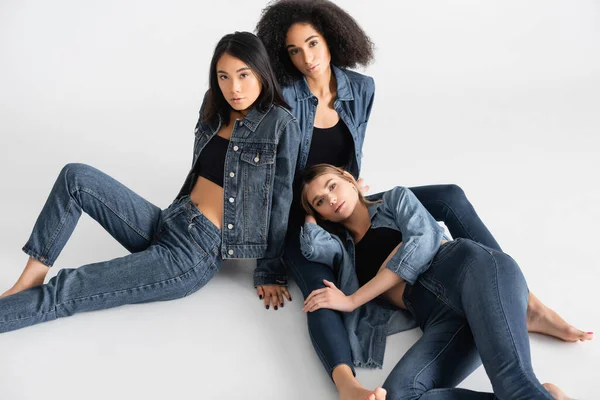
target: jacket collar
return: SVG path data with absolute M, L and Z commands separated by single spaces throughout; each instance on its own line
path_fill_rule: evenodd
M 335 77 L 337 86 L 337 99 L 341 101 L 350 101 L 354 100 L 350 85 L 349 78 L 343 70 L 331 64 L 330 65 Z M 304 76 L 302 78 L 296 80 L 293 84 L 296 94 L 296 99 L 299 101 L 311 98 L 313 95 Z
M 271 109 L 274 104 L 270 104 L 265 111 L 260 111 L 255 107 L 251 109 L 248 113 L 242 120 L 244 126 L 245 126 L 253 132 L 255 132 L 258 126 L 262 120 Z M 212 134 L 216 134 L 221 127 L 222 123 L 221 117 L 219 115 L 219 120 L 213 124 L 202 122 L 202 123 Z

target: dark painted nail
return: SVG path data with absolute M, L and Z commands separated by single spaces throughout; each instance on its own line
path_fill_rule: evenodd
M 262 300 L 263 298 L 263 296 L 261 295 L 259 295 L 259 299 Z
M 274 306 L 274 310 L 278 310 L 278 306 Z
M 280 307 L 284 307 L 284 304 L 282 303 L 281 302 Z
M 267 305 L 266 307 L 267 311 L 269 309 L 269 305 Z
M 292 301 L 291 295 L 289 298 L 289 301 Z

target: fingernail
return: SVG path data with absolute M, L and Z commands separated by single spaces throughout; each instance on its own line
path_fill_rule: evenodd
M 262 295 L 261 295 L 259 295 L 259 299 L 261 299 L 262 301 L 263 297 Z
M 267 311 L 269 309 L 269 305 L 267 305 L 266 307 Z
M 289 298 L 289 301 L 292 301 L 291 295 Z
M 274 310 L 278 310 L 278 306 L 274 306 Z
M 592 334 L 593 336 L 594 332 L 587 332 L 587 334 Z
M 281 302 L 280 307 L 284 307 L 284 304 L 282 303 Z

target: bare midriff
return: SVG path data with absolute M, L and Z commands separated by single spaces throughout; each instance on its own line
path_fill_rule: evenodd
M 220 229 L 222 228 L 224 196 L 224 192 L 222 187 L 207 179 L 201 176 L 197 180 L 191 192 L 190 197 L 191 201 L 195 204 L 199 211 L 216 226 Z

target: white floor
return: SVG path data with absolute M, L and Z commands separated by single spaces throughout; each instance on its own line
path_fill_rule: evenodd
M 355 16 L 377 45 L 376 62 L 365 71 L 377 81 L 377 94 L 364 151 L 363 175 L 375 193 L 395 185 L 411 186 L 438 183 L 460 184 L 504 249 L 520 263 L 532 291 L 576 326 L 587 331 L 600 331 L 597 291 L 600 276 L 597 253 L 600 194 L 597 175 L 600 170 L 600 52 L 600 15 L 595 1 L 492 1 L 481 4 L 457 1 L 383 2 L 364 10 L 364 2 L 346 0 L 337 2 Z M 207 69 L 214 44 L 224 34 L 234 30 L 252 30 L 264 2 L 257 0 L 221 2 L 218 7 L 195 1 L 98 2 L 11 0 L 0 3 L 0 291 L 9 287 L 17 278 L 27 258 L 20 251 L 61 166 L 68 162 L 85 162 L 104 170 L 161 207 L 166 207 L 179 189 L 190 163 L 193 128 L 207 79 Z M 182 398 L 267 399 L 336 399 L 336 393 L 310 344 L 298 288 L 291 284 L 294 301 L 277 312 L 263 310 L 251 284 L 253 261 L 227 263 L 206 288 L 183 300 L 125 307 L 76 316 L 0 335 L 0 399 L 178 399 Z M 566 343 L 532 334 L 530 347 L 538 379 L 555 383 L 576 399 L 595 399 L 600 357 L 600 339 L 585 343 Z M 88 217 L 83 218 L 52 272 L 126 254 L 124 250 Z M 390 337 L 383 370 L 357 372 L 366 386 L 377 386 L 421 333 L 416 329 Z M 466 388 L 490 391 L 489 381 L 482 367 L 460 385 Z

